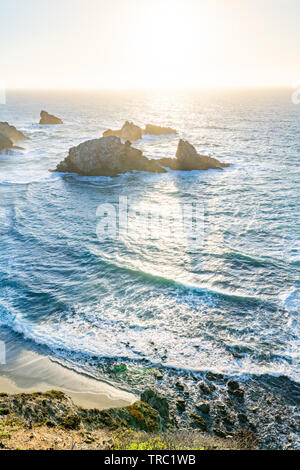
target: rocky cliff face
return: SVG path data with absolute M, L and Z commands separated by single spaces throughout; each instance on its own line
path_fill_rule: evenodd
M 113 130 L 109 129 L 107 130 L 103 133 L 103 137 L 111 136 L 115 136 L 120 138 L 124 140 L 134 141 L 138 140 L 142 138 L 142 129 L 138 126 L 132 123 L 133 122 L 126 121 L 120 130 Z
M 20 141 L 24 140 L 29 139 L 28 137 L 24 135 L 21 131 L 17 130 L 15 126 L 10 125 L 6 122 L 0 122 L 0 133 L 8 138 L 14 143 L 20 142 Z
M 74 172 L 82 175 L 91 176 L 114 176 L 135 170 L 152 172 L 157 173 L 162 173 L 166 171 L 154 160 L 150 160 L 145 157 L 140 150 L 131 147 L 131 143 L 127 141 L 124 145 L 119 138 L 114 136 L 109 136 L 98 139 L 90 140 L 70 149 L 67 158 L 58 165 L 56 170 L 62 172 Z
M 177 134 L 177 131 L 174 129 L 170 127 L 165 127 L 149 124 L 147 124 L 144 131 L 143 132 L 144 134 L 157 135 L 173 134 Z
M 171 158 L 163 158 L 156 161 L 163 166 L 175 170 L 189 171 L 194 170 L 223 169 L 223 167 L 227 167 L 231 164 L 221 162 L 214 158 L 198 154 L 194 146 L 187 141 L 181 139 L 178 144 L 178 146 L 175 159 Z
M 47 111 L 42 110 L 40 114 L 40 120 L 39 124 L 47 125 L 58 124 L 63 124 L 63 121 L 59 118 L 46 112 Z

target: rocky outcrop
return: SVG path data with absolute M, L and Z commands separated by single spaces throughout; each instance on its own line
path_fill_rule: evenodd
M 225 167 L 231 166 L 227 163 L 223 163 L 218 160 L 214 158 L 198 154 L 194 146 L 187 141 L 181 139 L 178 144 L 178 146 L 175 159 L 171 158 L 164 158 L 157 160 L 158 163 L 165 167 L 175 170 L 191 171 L 192 170 L 200 170 L 217 169 L 221 170 Z
M 23 423 L 31 426 L 45 424 L 48 428 L 58 426 L 66 430 L 87 429 L 100 429 L 106 428 L 112 430 L 127 427 L 136 430 L 151 432 L 159 431 L 160 419 L 158 412 L 146 403 L 139 401 L 127 407 L 102 410 L 81 408 L 75 405 L 70 398 L 61 391 L 52 390 L 44 393 L 37 392 L 29 394 L 22 393 L 17 395 L 9 395 L 5 393 L 0 393 L 0 423 L 1 421 L 1 415 L 16 417 Z
M 170 127 L 165 127 L 149 124 L 146 125 L 145 130 L 131 122 L 126 121 L 121 129 L 117 130 L 113 130 L 109 129 L 104 132 L 102 136 L 115 136 L 120 138 L 124 140 L 134 141 L 142 139 L 143 134 L 156 135 L 177 134 L 176 130 Z
M 159 165 L 156 160 L 150 160 L 143 156 L 141 151 L 131 146 L 128 140 L 124 145 L 119 138 L 114 136 L 109 136 L 91 140 L 82 143 L 76 147 L 71 148 L 67 157 L 57 166 L 56 171 L 77 173 L 82 175 L 91 176 L 116 176 L 123 173 L 130 172 L 134 170 L 158 173 L 166 172 L 166 170 Z
M 120 130 L 113 130 L 109 129 L 107 130 L 103 133 L 103 137 L 111 136 L 115 136 L 120 138 L 124 140 L 134 141 L 138 140 L 142 138 L 142 129 L 138 126 L 132 123 L 133 122 L 126 121 Z
M 19 141 L 30 139 L 20 131 L 16 129 L 17 128 L 11 125 L 10 125 L 6 122 L 0 122 L 0 133 L 8 138 L 14 143 L 21 142 Z
M 177 134 L 177 131 L 174 129 L 170 127 L 165 127 L 149 124 L 147 124 L 144 131 L 142 132 L 145 134 L 156 135 L 173 134 Z
M 39 124 L 48 125 L 59 124 L 63 124 L 63 121 L 59 118 L 46 112 L 47 111 L 42 110 L 40 114 L 40 119 L 41 117 Z
M 166 398 L 158 394 L 153 390 L 149 389 L 146 389 L 141 395 L 141 401 L 146 403 L 150 405 L 151 407 L 157 411 L 162 418 L 162 419 L 167 420 L 169 419 L 169 406 L 168 402 Z
M 62 162 L 57 165 L 56 171 L 65 172 L 72 172 L 87 176 L 114 176 L 135 170 L 157 173 L 162 173 L 166 172 L 166 167 L 176 170 L 196 170 L 219 169 L 230 165 L 210 157 L 199 155 L 194 147 L 186 141 L 180 140 L 175 158 L 164 158 L 156 160 L 151 160 L 142 155 L 143 152 L 131 146 L 131 142 L 122 143 L 119 137 L 113 136 L 107 136 L 99 139 L 95 139 L 84 142 L 77 146 L 70 149 L 68 155 Z
M 0 132 L 0 153 L 6 152 L 8 150 L 13 148 L 13 142 L 5 135 Z

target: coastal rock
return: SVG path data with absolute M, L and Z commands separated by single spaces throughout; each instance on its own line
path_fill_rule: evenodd
M 142 129 L 138 126 L 132 123 L 133 122 L 126 121 L 120 130 L 113 130 L 109 129 L 107 130 L 103 133 L 103 137 L 112 136 L 118 137 L 124 140 L 134 141 L 138 140 L 142 138 Z
M 176 402 L 176 406 L 179 412 L 182 413 L 186 408 L 185 400 L 181 398 L 178 398 Z
M 205 414 L 208 414 L 210 410 L 210 406 L 209 403 L 205 402 L 201 402 L 203 403 L 197 403 L 195 406 L 199 411 Z
M 8 150 L 13 148 L 13 142 L 5 135 L 0 132 L 0 152 L 5 152 Z
M 119 138 L 114 136 L 109 136 L 91 140 L 82 143 L 77 146 L 70 149 L 69 154 L 62 162 L 57 165 L 56 171 L 65 172 L 72 172 L 87 176 L 116 176 L 123 173 L 130 172 L 134 170 L 158 173 L 166 172 L 166 170 L 159 165 L 156 160 L 150 160 L 145 157 L 140 150 L 133 148 L 128 140 L 124 145 Z
M 225 432 L 219 428 L 214 428 L 213 431 L 218 437 L 225 438 L 226 436 L 226 432 Z
M 231 381 L 228 381 L 227 385 L 230 390 L 235 390 L 239 389 L 239 383 L 233 380 L 229 380 Z
M 176 388 L 181 391 L 184 391 L 184 386 L 181 382 L 177 381 L 175 384 Z
M 150 407 L 157 411 L 163 419 L 167 420 L 169 417 L 169 406 L 168 402 L 166 398 L 161 396 L 154 391 L 150 389 L 146 389 L 141 395 L 141 401 L 146 403 L 150 405 Z
M 173 134 L 177 134 L 177 131 L 174 129 L 170 127 L 165 127 L 156 125 L 148 124 L 147 124 L 143 132 L 144 134 L 157 135 Z
M 40 114 L 40 120 L 39 124 L 48 125 L 59 124 L 63 124 L 63 121 L 59 118 L 46 112 L 47 111 L 42 110 Z
M 200 417 L 202 416 L 195 414 L 197 413 L 192 413 L 191 416 L 192 424 L 193 424 L 199 428 L 203 431 L 205 431 L 207 430 L 207 426 L 206 422 L 203 417 Z
M 187 171 L 196 170 L 200 170 L 217 169 L 221 170 L 225 167 L 231 166 L 227 163 L 223 163 L 218 160 L 214 158 L 198 154 L 194 146 L 187 141 L 180 139 L 178 145 L 176 154 L 176 158 L 166 158 L 158 159 L 157 162 L 163 166 L 175 170 Z
M 58 426 L 66 430 L 75 430 L 79 428 L 88 430 L 108 428 L 112 430 L 120 428 L 129 427 L 132 429 L 150 432 L 155 432 L 159 430 L 160 424 L 160 417 L 157 411 L 148 404 L 140 401 L 126 407 L 101 410 L 97 409 L 86 409 L 76 406 L 69 397 L 60 391 L 53 390 L 43 393 L 39 392 L 35 392 L 28 394 L 22 393 L 15 395 L 0 393 L 0 415 L 16 416 L 30 429 L 32 426 L 43 423 L 49 428 Z
M 21 142 L 19 141 L 30 139 L 20 131 L 15 128 L 17 127 L 8 124 L 8 122 L 0 122 L 0 133 L 8 138 L 14 143 Z
M 202 391 L 205 395 L 207 395 L 211 394 L 211 390 L 210 387 L 204 382 L 202 381 L 198 383 L 198 386 Z
M 239 383 L 233 380 L 230 380 L 227 384 L 228 389 L 228 393 L 238 398 L 243 398 L 244 396 L 244 391 L 240 388 Z

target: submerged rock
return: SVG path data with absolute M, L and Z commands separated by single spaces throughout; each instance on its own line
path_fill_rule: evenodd
M 42 110 L 40 114 L 40 120 L 39 124 L 47 125 L 50 124 L 63 124 L 63 121 L 59 118 L 46 112 L 47 111 Z
M 82 175 L 91 176 L 116 176 L 123 173 L 130 172 L 134 170 L 158 173 L 166 172 L 166 170 L 159 165 L 156 160 L 150 160 L 143 156 L 141 151 L 131 146 L 128 140 L 124 145 L 119 138 L 114 136 L 109 136 L 91 140 L 82 143 L 77 146 L 70 149 L 69 154 L 62 162 L 57 165 L 56 171 L 65 172 L 74 172 Z
M 8 122 L 0 122 L 0 133 L 8 138 L 14 143 L 21 142 L 19 141 L 30 139 L 20 131 L 15 128 L 17 127 L 8 124 Z
M 134 141 L 138 140 L 142 138 L 142 129 L 138 126 L 132 123 L 133 122 L 126 121 L 120 130 L 113 130 L 109 129 L 107 130 L 103 133 L 103 137 L 112 136 L 118 137 L 124 140 Z
M 173 134 L 177 134 L 177 131 L 174 129 L 170 127 L 165 127 L 156 125 L 148 124 L 147 124 L 143 133 L 145 134 L 156 135 Z
M 227 167 L 231 164 L 221 162 L 214 158 L 198 154 L 194 146 L 187 141 L 180 139 L 177 150 L 176 154 L 176 158 L 164 158 L 157 160 L 161 165 L 169 168 L 175 170 L 189 171 L 194 170 L 223 169 L 223 167 Z

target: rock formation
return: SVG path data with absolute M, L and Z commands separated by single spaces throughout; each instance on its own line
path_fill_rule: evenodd
M 187 141 L 181 139 L 178 144 L 178 146 L 176 154 L 176 158 L 163 158 L 156 161 L 161 165 L 169 168 L 175 170 L 180 170 L 189 171 L 194 170 L 223 169 L 223 167 L 227 167 L 231 164 L 221 162 L 214 158 L 198 154 L 194 146 Z
M 120 138 L 124 140 L 134 141 L 138 140 L 142 138 L 143 134 L 157 135 L 172 134 L 177 134 L 177 131 L 175 129 L 168 127 L 163 127 L 150 124 L 146 125 L 145 130 L 131 122 L 126 121 L 120 130 L 113 130 L 109 129 L 103 132 L 103 137 L 110 136 L 115 136 Z
M 52 124 L 63 124 L 63 121 L 59 118 L 46 112 L 47 111 L 42 110 L 40 114 L 40 119 L 41 117 L 39 124 L 47 124 L 45 125 Z
M 115 136 L 107 136 L 99 139 L 95 139 L 84 142 L 77 146 L 70 149 L 67 157 L 57 165 L 56 171 L 76 173 L 88 176 L 116 176 L 123 173 L 130 172 L 134 170 L 158 173 L 162 173 L 166 172 L 166 167 L 176 170 L 196 170 L 221 169 L 230 165 L 210 157 L 199 155 L 194 147 L 186 141 L 180 140 L 178 146 L 176 154 L 176 158 L 164 158 L 156 160 L 151 160 L 142 155 L 142 151 L 131 146 L 131 142 L 122 143 L 120 138 Z
M 149 124 L 147 124 L 144 131 L 142 132 L 145 134 L 157 135 L 172 134 L 177 134 L 177 131 L 174 129 L 170 127 L 163 127 L 155 125 Z
M 5 135 L 0 132 L 0 153 L 5 152 L 8 150 L 13 148 L 13 142 Z
M 19 142 L 23 140 L 29 139 L 29 137 L 25 136 L 21 131 L 17 130 L 15 126 L 10 125 L 6 122 L 0 122 L 0 133 L 8 138 L 13 142 L 15 143 Z
M 109 136 L 84 142 L 77 146 L 70 149 L 67 158 L 57 165 L 56 171 L 65 172 L 74 172 L 82 175 L 91 176 L 114 176 L 135 170 L 159 173 L 167 172 L 166 170 L 158 164 L 156 160 L 150 160 L 145 157 L 140 150 L 134 148 L 128 140 L 124 145 L 119 138 L 114 136 Z
M 109 129 L 107 130 L 103 133 L 103 137 L 111 136 L 115 136 L 125 140 L 134 141 L 138 140 L 142 138 L 142 129 L 138 126 L 132 123 L 133 122 L 126 121 L 120 130 L 113 130 Z

